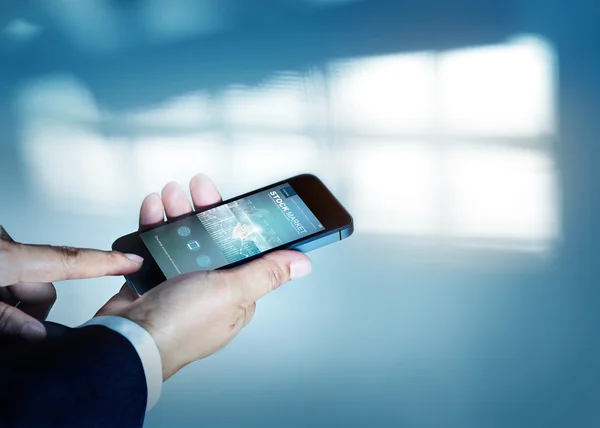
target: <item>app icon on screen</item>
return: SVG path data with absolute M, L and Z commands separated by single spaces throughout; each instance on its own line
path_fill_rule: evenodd
M 212 262 L 211 258 L 205 255 L 201 255 L 197 257 L 196 262 L 200 267 L 205 268 L 209 267 L 210 266 Z
M 189 236 L 191 234 L 191 230 L 189 227 L 183 226 L 177 230 L 178 235 L 182 236 L 183 237 Z
M 188 249 L 192 251 L 196 251 L 200 249 L 201 247 L 200 243 L 198 241 L 192 240 L 190 241 L 188 241 L 187 244 Z

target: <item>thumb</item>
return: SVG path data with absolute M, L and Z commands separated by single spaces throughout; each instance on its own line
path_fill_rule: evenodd
M 312 268 L 310 259 L 301 252 L 285 250 L 267 254 L 259 259 L 231 270 L 218 272 L 219 278 L 225 282 L 233 291 L 237 301 L 241 304 L 251 304 L 288 281 L 300 278 L 309 274 Z
M 121 311 L 126 308 L 139 298 L 138 297 L 127 284 L 124 284 L 118 293 L 113 296 L 96 314 L 95 316 L 115 315 Z
M 46 330 L 43 324 L 34 318 L 28 315 L 16 308 L 7 304 L 0 302 L 0 334 L 7 335 L 20 336 L 28 340 L 40 340 L 46 337 Z

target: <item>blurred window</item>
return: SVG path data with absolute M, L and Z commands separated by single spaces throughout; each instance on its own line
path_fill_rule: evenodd
M 552 149 L 556 136 L 555 111 L 555 62 L 551 48 L 538 37 L 521 37 L 502 45 L 470 48 L 453 51 L 404 54 L 339 62 L 330 67 L 332 111 L 338 140 L 343 142 L 341 149 L 348 153 L 349 166 L 345 172 L 351 191 L 348 196 L 359 230 L 372 233 L 428 236 L 434 238 L 446 238 L 456 244 L 538 251 L 545 251 L 559 236 L 557 171 Z
M 64 209 L 120 213 L 137 203 L 140 194 L 157 190 L 168 180 L 184 182 L 199 169 L 211 174 L 227 195 L 237 194 L 297 173 L 312 172 L 324 178 L 355 216 L 358 232 L 439 240 L 456 244 L 545 252 L 560 236 L 558 179 L 552 147 L 556 140 L 555 83 L 556 70 L 553 49 L 538 37 L 519 37 L 501 45 L 474 47 L 443 52 L 421 52 L 342 60 L 301 72 L 278 72 L 255 86 L 234 85 L 214 93 L 200 91 L 175 97 L 160 105 L 126 112 L 112 112 L 99 109 L 83 83 L 67 76 L 48 76 L 22 89 L 18 102 L 22 117 L 24 157 L 41 197 Z

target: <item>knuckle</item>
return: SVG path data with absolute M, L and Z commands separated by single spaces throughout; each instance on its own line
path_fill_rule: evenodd
M 11 252 L 15 248 L 17 244 L 11 241 L 1 238 L 0 239 L 0 254 L 7 254 Z
M 18 245 L 10 236 L 6 231 L 2 225 L 0 225 L 0 255 L 3 253 L 8 253 L 12 251 Z
M 277 288 L 284 282 L 286 277 L 286 273 L 282 267 L 278 264 L 272 261 L 267 261 L 267 264 L 265 272 L 265 278 L 266 284 L 271 291 Z
M 251 321 L 254 315 L 256 308 L 256 302 L 253 303 L 253 304 L 246 308 L 244 319 L 244 326 L 247 326 Z
M 1 224 L 0 227 L 0 241 L 9 242 L 13 241 L 12 239 L 6 230 Z
M 246 325 L 249 321 L 250 311 L 250 306 L 246 305 L 239 304 L 234 307 L 232 311 L 230 320 L 231 320 L 229 325 L 231 330 L 238 331 Z
M 235 318 L 244 320 L 246 318 L 247 312 L 247 306 L 239 304 L 235 305 L 235 311 L 234 309 Z
M 3 242 L 4 241 L 0 241 L 0 272 L 4 271 L 9 265 L 8 260 L 9 255 L 8 253 L 8 249 Z
M 80 250 L 76 248 L 67 246 L 58 247 L 59 257 L 60 255 L 60 261 L 64 268 L 67 276 L 65 279 L 71 279 L 73 271 L 79 263 L 80 255 Z
M 109 251 L 111 252 L 106 252 L 108 258 L 108 262 L 111 264 L 116 264 L 120 262 L 121 262 L 124 257 L 120 253 L 113 251 Z

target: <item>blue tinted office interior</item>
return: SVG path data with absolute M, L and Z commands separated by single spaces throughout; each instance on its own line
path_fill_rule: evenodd
M 260 300 L 253 323 L 227 348 L 190 366 L 165 383 L 159 404 L 146 416 L 145 426 L 264 427 L 587 427 L 600 425 L 600 313 L 599 232 L 600 34 L 598 6 L 593 2 L 436 0 L 129 0 L 51 1 L 4 1 L 0 7 L 0 221 L 18 241 L 108 249 L 115 239 L 136 229 L 139 205 L 145 195 L 174 180 L 185 186 L 196 172 L 208 173 L 226 199 L 304 172 L 319 176 L 354 216 L 355 234 L 349 239 L 312 252 L 313 274 Z M 72 326 L 83 323 L 122 286 L 122 277 L 57 283 L 58 299 L 48 319 Z

